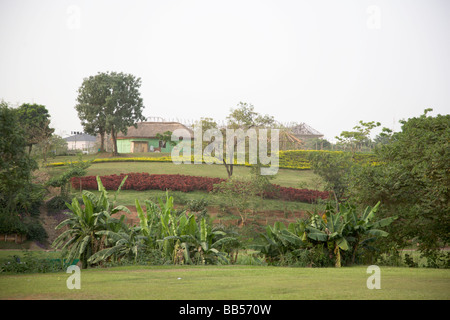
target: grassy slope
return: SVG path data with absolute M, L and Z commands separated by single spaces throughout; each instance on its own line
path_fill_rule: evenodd
M 193 164 L 186 164 L 176 165 L 172 163 L 156 162 L 115 162 L 113 163 L 95 163 L 90 166 L 87 171 L 87 175 L 107 175 L 136 172 L 147 172 L 151 174 L 179 174 L 197 176 L 215 177 L 226 178 L 227 174 L 225 167 L 221 165 Z M 280 169 L 271 181 L 273 183 L 288 187 L 305 188 L 323 190 L 323 185 L 321 179 L 310 170 L 298 170 Z M 146 199 L 159 197 L 164 195 L 164 192 L 156 190 L 141 192 L 130 190 L 123 190 L 117 199 L 118 203 L 129 206 L 135 204 L 135 198 L 142 202 Z M 288 202 L 272 200 L 265 200 L 264 208 L 271 210 L 281 210 L 286 212 L 302 210 L 312 210 L 311 205 L 298 202 Z M 197 199 L 203 198 L 207 196 L 211 205 L 218 205 L 214 196 L 205 194 L 204 192 L 192 192 L 183 194 L 182 192 L 173 192 L 175 200 L 183 198 L 184 200 Z M 234 176 L 241 177 L 249 175 L 251 169 L 243 166 L 235 166 L 234 171 Z M 65 169 L 63 166 L 45 169 L 43 169 L 53 176 L 63 173 Z M 64 157 L 51 160 L 54 162 L 70 159 L 76 162 L 77 158 Z M 122 155 L 125 157 L 130 155 Z M 90 158 L 82 158 L 87 160 Z
M 434 269 L 414 269 L 381 267 L 381 290 L 369 290 L 366 286 L 367 277 L 366 267 L 336 268 L 321 268 L 323 269 L 242 266 L 191 266 L 187 267 L 173 266 L 171 267 L 120 267 L 104 269 L 81 270 L 81 290 L 69 290 L 66 286 L 66 281 L 69 275 L 65 273 L 19 275 L 0 275 L 0 299 L 165 299 L 169 300 L 186 299 L 214 300 L 221 299 L 266 299 L 270 300 L 283 299 L 438 299 L 450 299 L 450 274 L 448 270 Z
M 227 178 L 227 173 L 225 167 L 221 165 L 193 164 L 184 164 L 176 165 L 172 163 L 162 162 L 115 162 L 111 163 L 94 163 L 88 169 L 88 175 L 106 175 L 136 172 L 147 172 L 153 174 L 179 174 L 197 176 L 216 177 Z M 310 170 L 300 170 L 280 169 L 272 181 L 272 183 L 288 187 L 304 187 L 312 189 L 322 189 L 321 179 Z M 242 166 L 234 166 L 234 175 L 238 177 L 247 176 L 250 172 L 250 168 Z M 64 172 L 65 167 L 57 167 L 46 169 L 51 175 L 56 175 Z M 54 162 L 59 161 L 63 161 L 56 158 Z

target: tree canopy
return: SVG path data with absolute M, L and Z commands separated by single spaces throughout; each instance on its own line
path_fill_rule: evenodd
M 106 133 L 110 133 L 113 141 L 113 154 L 118 154 L 116 138 L 119 132 L 127 133 L 128 126 L 136 126 L 136 122 L 146 120 L 142 113 L 143 107 L 143 100 L 140 95 L 139 89 L 141 84 L 141 79 L 129 74 L 113 72 L 105 72 L 84 79 L 82 84 L 78 91 L 76 110 L 86 133 L 101 135 L 101 150 L 104 151 L 104 138 Z
M 50 137 L 54 131 L 54 129 L 50 127 L 50 115 L 48 111 L 45 106 L 37 104 L 28 104 L 24 103 L 16 111 L 18 116 L 18 120 L 20 124 L 24 131 L 26 142 L 29 149 L 29 153 L 31 153 L 32 147 L 33 145 L 37 144 Z
M 432 109 L 426 109 L 423 115 L 401 121 L 401 131 L 392 134 L 387 142 L 376 148 L 375 152 L 377 157 L 378 165 L 369 165 L 354 168 L 350 185 L 352 198 L 363 204 L 372 203 L 379 201 L 383 204 L 382 208 L 386 215 L 394 214 L 400 216 L 394 227 L 398 228 L 392 233 L 400 242 L 405 239 L 416 239 L 422 252 L 432 251 L 449 244 L 450 216 L 450 172 L 449 168 L 450 150 L 450 115 L 438 115 L 434 117 L 426 115 Z

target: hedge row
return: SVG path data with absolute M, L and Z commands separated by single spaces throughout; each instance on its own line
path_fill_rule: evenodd
M 290 150 L 286 151 L 279 151 L 279 168 L 285 169 L 306 170 L 311 169 L 308 158 L 310 153 L 342 153 L 342 151 L 327 151 L 305 150 Z M 121 162 L 172 162 L 171 156 L 165 156 L 163 157 L 141 157 L 119 158 L 102 158 L 94 159 L 92 163 Z M 362 153 L 354 155 L 354 159 L 358 162 L 362 161 L 367 162 L 376 162 L 376 158 L 374 154 Z M 61 162 L 49 163 L 48 166 L 63 166 L 67 163 Z M 246 163 L 244 164 L 236 164 L 239 165 L 251 166 L 250 164 Z M 210 161 L 212 159 L 206 159 L 204 157 L 203 162 Z M 191 156 L 191 162 L 194 162 L 194 156 Z
M 125 174 L 102 176 L 100 178 L 104 187 L 108 190 L 117 190 L 124 178 L 128 176 L 127 180 L 122 187 L 122 190 L 135 190 L 139 191 L 150 190 L 166 190 L 188 192 L 196 190 L 210 192 L 214 190 L 214 185 L 218 184 L 226 180 L 225 179 L 208 177 L 203 177 L 174 174 L 129 173 Z M 298 189 L 290 187 L 284 187 L 277 185 L 272 185 L 271 190 L 264 193 L 264 197 L 271 199 L 281 199 L 289 201 L 298 201 L 311 203 L 319 199 L 328 199 L 328 193 L 316 190 L 302 189 Z M 82 177 L 74 177 L 71 181 L 73 188 L 77 189 L 94 190 L 98 188 L 96 176 L 86 176 Z

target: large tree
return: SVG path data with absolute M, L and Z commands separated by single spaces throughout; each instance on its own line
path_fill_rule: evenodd
M 100 150 L 105 152 L 104 142 L 106 131 L 106 118 L 105 107 L 107 98 L 110 94 L 108 73 L 98 73 L 97 75 L 88 77 L 83 80 L 82 84 L 78 90 L 77 104 L 75 107 L 84 130 L 87 134 L 95 135 L 99 134 L 101 138 L 101 145 Z
M 50 128 L 50 115 L 48 111 L 45 106 L 37 104 L 22 104 L 16 111 L 18 116 L 18 120 L 20 124 L 24 131 L 26 141 L 28 148 L 28 153 L 31 154 L 32 146 L 41 142 L 47 139 L 51 136 L 55 129 Z
M 24 191 L 31 183 L 31 171 L 37 168 L 36 162 L 32 160 L 25 150 L 29 143 L 25 137 L 25 132 L 22 128 L 19 122 L 17 110 L 9 107 L 5 102 L 1 102 L 0 105 L 0 211 L 10 215 L 17 213 L 17 208 L 24 200 Z
M 350 190 L 353 198 L 362 204 L 373 203 L 381 200 L 382 210 L 386 215 L 398 214 L 399 218 L 393 226 L 392 233 L 399 243 L 413 238 L 420 244 L 419 249 L 429 257 L 441 247 L 449 245 L 450 215 L 450 173 L 449 169 L 450 149 L 450 115 L 438 115 L 434 117 L 426 115 L 432 109 L 426 109 L 424 115 L 402 121 L 402 130 L 391 135 L 386 143 L 376 148 L 376 155 L 379 162 L 376 166 L 370 165 L 355 167 L 350 182 Z
M 146 120 L 142 113 L 143 107 L 143 100 L 140 95 L 139 89 L 141 84 L 141 80 L 130 74 L 111 72 L 99 73 L 95 76 L 85 78 L 81 86 L 78 91 L 78 95 L 76 109 L 83 126 L 85 132 L 92 134 L 100 134 L 101 138 L 101 150 L 104 151 L 104 137 L 106 133 L 110 133 L 113 141 L 113 154 L 117 156 L 117 134 L 120 132 L 127 133 L 128 126 L 136 126 L 136 122 Z

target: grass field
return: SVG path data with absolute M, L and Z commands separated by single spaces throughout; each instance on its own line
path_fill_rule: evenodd
M 296 268 L 242 265 L 232 266 L 141 266 L 86 269 L 81 271 L 81 290 L 69 290 L 66 285 L 66 281 L 70 275 L 65 272 L 41 274 L 0 274 L 0 299 L 73 299 L 90 300 L 101 299 L 116 300 L 120 299 L 185 300 L 325 300 L 333 299 L 342 300 L 450 300 L 450 271 L 438 269 L 392 267 L 381 267 L 381 290 L 369 290 L 366 285 L 368 277 L 365 266 L 337 268 Z M 162 173 L 227 178 L 226 169 L 221 165 L 175 165 L 171 163 L 155 162 L 116 162 L 114 163 L 94 163 L 88 169 L 87 175 L 105 175 L 136 172 Z M 323 181 L 310 170 L 297 170 L 281 169 L 271 182 L 284 186 L 323 190 Z M 297 202 L 287 202 L 276 200 L 264 200 L 263 211 L 282 211 L 287 215 L 291 212 L 315 209 L 313 205 Z M 142 204 L 144 200 L 164 195 L 163 191 L 154 190 L 142 192 L 130 190 L 122 190 L 117 200 L 117 204 L 132 206 L 137 198 Z M 180 203 L 193 199 L 207 198 L 210 205 L 217 206 L 220 202 L 214 195 L 201 192 L 173 192 L 174 199 Z M 20 256 L 25 253 L 19 251 L 0 250 L 0 262 L 7 260 L 13 254 Z M 250 167 L 235 166 L 234 176 L 244 176 L 250 174 Z M 64 166 L 42 169 L 52 177 L 65 171 Z M 41 252 L 43 258 L 47 254 L 53 257 L 58 256 L 57 252 L 47 253 Z M 75 196 L 78 190 L 73 190 Z M 73 157 L 68 159 L 77 160 Z
M 81 270 L 81 289 L 69 290 L 66 285 L 69 274 L 61 273 L 14 275 L 0 275 L 0 299 L 104 299 L 197 300 L 287 300 L 295 299 L 312 300 L 344 299 L 342 300 L 385 300 L 409 300 L 413 299 L 428 300 L 450 300 L 450 274 L 449 270 L 433 269 L 415 269 L 388 267 L 381 267 L 381 289 L 368 289 L 366 283 L 368 278 L 367 267 L 325 268 L 293 268 L 256 266 L 152 266 L 150 267 L 117 267 L 105 269 L 93 269 Z
M 111 163 L 94 163 L 87 169 L 87 175 L 106 175 L 136 172 L 147 172 L 151 174 L 179 174 L 197 176 L 227 178 L 227 173 L 224 165 L 190 164 L 182 164 L 178 165 L 168 162 L 113 162 Z M 279 169 L 272 182 L 273 183 L 288 187 L 305 188 L 323 190 L 323 183 L 321 179 L 310 170 Z M 235 166 L 233 176 L 240 177 L 250 174 L 250 168 L 242 166 Z M 50 175 L 56 175 L 65 171 L 66 167 L 45 168 Z M 77 157 L 57 157 L 49 162 L 77 161 Z M 95 159 L 94 155 L 83 156 L 84 160 Z M 162 154 L 154 153 L 161 156 L 167 156 L 167 154 Z M 124 157 L 130 156 L 128 155 L 121 155 Z
M 224 165 L 190 164 L 184 164 L 176 165 L 172 163 L 162 162 L 113 162 L 111 163 L 93 163 L 87 170 L 87 175 L 108 175 L 124 173 L 143 172 L 147 172 L 151 174 L 179 174 L 197 176 L 227 178 L 227 173 Z M 323 183 L 320 177 L 313 173 L 312 170 L 302 170 L 280 169 L 270 182 L 286 187 L 305 188 L 319 190 L 323 190 Z M 265 199 L 261 205 L 261 209 L 285 212 L 288 216 L 291 212 L 312 211 L 315 207 L 306 203 Z M 117 203 L 128 206 L 134 206 L 136 198 L 142 203 L 147 199 L 154 199 L 164 196 L 165 192 L 157 190 L 144 191 L 122 190 L 117 199 Z M 216 207 L 220 205 L 220 201 L 219 197 L 199 191 L 189 192 L 190 193 L 176 192 L 170 192 L 175 199 L 175 203 L 182 204 L 189 200 L 207 198 L 210 206 Z M 240 177 L 248 176 L 251 170 L 249 167 L 239 166 L 235 166 L 233 176 Z M 51 176 L 55 176 L 64 172 L 67 167 L 54 167 L 41 169 L 46 172 Z M 77 157 L 56 157 L 52 162 L 76 161 Z M 84 160 L 95 159 L 94 155 L 83 156 Z M 73 190 L 74 196 L 78 194 L 77 190 Z M 164 157 L 166 154 L 156 154 Z M 121 155 L 124 157 L 130 156 L 128 155 Z

